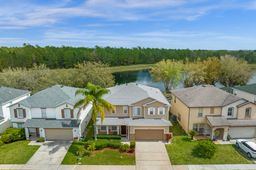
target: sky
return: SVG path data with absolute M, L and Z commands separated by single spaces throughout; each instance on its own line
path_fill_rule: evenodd
M 39 0 L 0 0 L 0 46 L 22 46 L 24 42 L 32 45 L 49 46 L 61 46 L 92 47 L 96 46 L 125 47 L 129 48 L 136 47 L 164 48 L 195 49 L 227 49 L 231 50 L 246 49 L 256 49 L 256 0 Z

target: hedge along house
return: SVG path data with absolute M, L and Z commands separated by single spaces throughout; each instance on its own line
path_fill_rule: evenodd
M 83 108 L 74 108 L 74 104 L 83 96 L 74 96 L 77 88 L 58 85 L 56 85 L 49 88 L 43 90 L 33 95 L 28 98 L 10 106 L 11 114 L 11 118 L 12 126 L 18 128 L 24 127 L 26 132 L 27 139 L 32 138 L 43 137 L 47 140 L 72 140 L 75 138 L 79 138 L 84 136 L 85 129 L 91 117 L 91 105 L 88 105 L 84 110 Z
M 26 90 L 17 89 L 13 88 L 5 87 L 0 87 L 0 134 L 3 133 L 6 129 L 6 128 L 10 127 L 10 121 L 11 115 L 10 111 L 9 106 L 18 102 L 30 96 L 30 92 Z
M 197 131 L 199 135 L 208 136 L 213 139 L 214 138 L 225 140 L 230 136 L 230 138 L 256 138 L 256 104 L 251 102 L 210 85 L 206 85 L 204 86 L 198 86 L 187 88 L 172 90 L 172 104 L 171 113 L 174 114 L 181 125 L 186 132 L 193 130 Z
M 169 120 L 169 112 L 170 104 L 162 93 L 159 89 L 139 84 L 133 83 L 119 85 L 109 88 L 110 93 L 104 96 L 105 100 L 106 100 L 114 105 L 115 109 L 113 112 L 106 111 L 106 116 L 102 123 L 99 117 L 96 122 L 97 127 L 96 134 L 116 134 L 126 138 L 129 140 L 160 140 L 158 141 L 166 140 L 170 134 L 169 132 L 169 128 L 171 124 Z

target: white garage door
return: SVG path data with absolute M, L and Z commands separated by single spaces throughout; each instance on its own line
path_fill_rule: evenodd
M 256 128 L 254 127 L 231 127 L 233 128 L 229 128 L 229 134 L 231 138 L 252 138 L 256 137 Z

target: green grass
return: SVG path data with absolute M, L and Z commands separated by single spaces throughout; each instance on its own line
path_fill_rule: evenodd
M 191 141 L 187 139 L 189 138 L 184 136 L 182 137 L 174 137 L 173 139 L 173 143 L 171 144 L 166 145 L 166 148 L 172 164 L 174 165 L 191 164 L 250 164 L 253 162 L 249 160 L 248 160 L 245 155 L 238 150 L 235 146 L 236 145 L 219 145 L 221 144 L 216 145 L 217 149 L 215 154 L 211 159 L 199 158 L 192 155 L 192 151 L 194 147 L 198 142 L 199 141 Z
M 172 132 L 174 136 L 186 136 L 187 134 L 186 133 L 181 126 L 177 121 L 172 121 L 171 119 L 171 122 L 173 126 L 170 127 L 170 132 Z
M 0 164 L 25 164 L 32 156 L 35 153 L 39 147 L 40 146 L 32 146 L 28 145 L 29 141 L 18 141 L 9 144 L 5 144 L 1 146 L 0 147 Z
M 102 150 L 93 152 L 91 156 L 87 157 L 88 156 L 84 156 L 79 162 L 82 164 L 87 165 L 134 165 L 135 163 L 135 157 L 132 153 L 132 155 L 125 153 L 121 153 L 117 150 L 109 149 L 104 149 Z M 77 159 L 76 152 L 80 147 L 84 147 L 83 143 L 81 142 L 73 142 L 68 151 L 62 163 L 63 164 L 76 164 L 78 163 Z
M 136 65 L 132 65 L 122 66 L 117 66 L 109 67 L 111 71 L 111 72 L 115 73 L 116 72 L 121 72 L 132 71 L 136 71 L 149 69 L 155 64 L 140 64 Z

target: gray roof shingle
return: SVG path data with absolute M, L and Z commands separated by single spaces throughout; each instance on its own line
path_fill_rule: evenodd
M 159 89 L 140 84 L 134 83 L 129 83 L 127 84 L 123 84 L 108 88 L 110 91 L 110 93 L 104 96 L 105 100 L 106 100 L 115 105 L 130 105 L 137 102 L 147 98 L 151 98 L 156 100 L 167 105 L 170 105 L 166 98 L 165 97 Z
M 246 120 L 232 119 L 228 119 L 224 117 L 220 116 L 208 116 L 207 118 L 208 122 L 212 125 L 210 126 L 234 126 L 232 127 L 240 126 L 238 127 L 243 126 L 245 127 L 250 126 L 256 126 L 256 121 L 254 120 Z
M 241 100 L 241 98 L 232 94 L 226 92 L 220 89 L 210 85 L 206 85 L 202 86 L 197 86 L 173 90 L 170 92 L 177 97 L 185 104 L 189 107 L 221 107 L 230 104 L 239 100 Z
M 72 128 L 79 127 L 80 123 L 80 120 L 75 119 L 73 120 L 68 120 L 52 119 L 29 119 L 25 122 L 24 127 L 29 127 L 38 128 L 36 127 L 45 128 Z
M 19 102 L 21 104 L 28 107 L 33 108 L 43 107 L 48 108 L 53 108 L 65 103 L 68 103 L 73 105 L 82 97 L 80 96 L 75 96 L 75 93 L 78 88 L 71 87 L 58 85 L 57 85 L 50 87 L 41 91 L 36 93 L 28 98 Z
M 232 88 L 236 89 L 247 92 L 248 93 L 250 93 L 256 95 L 256 82 L 255 84 L 251 84 L 243 86 L 237 86 L 234 87 Z
M 29 91 L 25 90 L 18 89 L 6 87 L 0 87 L 0 104 L 7 102 L 16 98 L 30 93 Z

